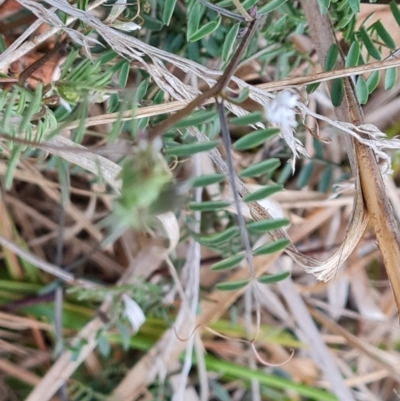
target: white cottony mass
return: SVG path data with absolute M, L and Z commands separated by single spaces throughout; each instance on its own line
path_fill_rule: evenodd
M 299 95 L 293 93 L 288 90 L 284 90 L 279 93 L 276 96 L 265 108 L 265 113 L 266 117 L 272 125 L 279 127 L 282 136 L 293 153 L 292 166 L 293 173 L 295 168 L 295 160 L 299 152 L 307 157 L 307 153 L 302 144 L 294 135 L 294 131 L 297 125 L 295 109 Z

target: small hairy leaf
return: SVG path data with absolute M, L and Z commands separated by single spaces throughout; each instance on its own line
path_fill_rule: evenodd
M 267 129 L 255 131 L 241 138 L 234 143 L 233 147 L 237 150 L 245 150 L 254 148 L 261 145 L 268 139 L 278 134 L 280 130 L 276 128 Z
M 358 42 L 354 41 L 351 46 L 345 60 L 345 66 L 346 68 L 356 66 L 358 63 L 360 56 L 360 46 Z
M 212 141 L 192 143 L 193 144 L 186 144 L 177 146 L 173 146 L 165 149 L 165 155 L 172 155 L 180 157 L 183 156 L 187 156 L 206 151 L 208 151 L 214 148 L 219 144 L 219 140 L 212 140 Z
M 247 224 L 247 229 L 251 231 L 260 232 L 266 232 L 280 228 L 284 226 L 286 226 L 291 222 L 287 219 L 283 218 L 281 219 L 271 219 L 252 222 Z
M 194 211 L 214 211 L 226 208 L 230 205 L 230 202 L 222 201 L 203 201 L 205 202 L 201 202 L 195 203 L 197 202 L 192 202 L 189 206 L 190 209 Z
M 129 61 L 125 60 L 124 60 L 122 65 L 119 71 L 120 71 L 118 79 L 118 83 L 121 88 L 125 88 L 128 79 L 130 68 Z
M 171 18 L 173 14 L 173 12 L 175 8 L 176 2 L 178 0 L 165 0 L 164 6 L 163 15 L 162 19 L 164 24 L 168 26 L 170 23 Z
M 190 42 L 195 42 L 209 35 L 216 30 L 219 26 L 221 21 L 221 19 L 219 16 L 216 21 L 211 21 L 207 23 L 191 35 L 189 39 Z
M 397 69 L 396 67 L 392 67 L 394 68 L 387 69 L 385 75 L 384 84 L 384 88 L 387 90 L 392 89 L 394 86 L 396 82 L 397 78 Z
M 283 188 L 281 185 L 277 184 L 271 184 L 252 193 L 245 196 L 243 199 L 244 202 L 253 202 L 261 200 L 273 194 L 282 190 Z
M 248 285 L 249 281 L 250 280 L 240 280 L 236 281 L 220 283 L 216 285 L 216 289 L 223 291 L 228 291 L 237 290 L 243 288 Z
M 254 250 L 253 253 L 254 256 L 269 254 L 271 254 L 279 251 L 283 249 L 291 243 L 288 239 L 279 239 L 273 242 L 262 246 Z
M 288 0 L 272 0 L 268 2 L 268 3 L 261 7 L 259 9 L 257 12 L 258 15 L 261 15 L 269 13 L 272 11 L 273 11 L 283 5 Z
M 217 183 L 221 181 L 225 178 L 224 174 L 205 174 L 207 175 L 203 175 L 195 177 L 194 177 L 190 180 L 191 182 L 192 187 L 202 187 L 216 183 Z
M 225 63 L 227 61 L 232 53 L 235 42 L 236 41 L 240 26 L 240 23 L 235 23 L 237 24 L 233 25 L 227 34 L 222 48 L 222 59 Z
M 138 86 L 135 93 L 135 97 L 137 101 L 141 101 L 145 96 L 147 92 L 149 82 L 147 78 L 146 80 L 142 81 Z
M 248 167 L 242 170 L 239 174 L 239 176 L 244 177 L 251 177 L 258 176 L 263 174 L 270 173 L 280 166 L 280 160 L 276 158 L 272 158 L 255 164 Z
M 240 254 L 238 255 L 234 255 L 221 261 L 211 265 L 211 270 L 216 271 L 218 271 L 230 269 L 236 267 L 244 258 L 244 254 Z
M 262 113 L 258 112 L 253 112 L 244 116 L 236 117 L 232 117 L 229 121 L 231 124 L 236 125 L 249 125 L 254 124 L 263 120 L 264 117 L 263 117 Z
M 281 273 L 265 275 L 260 276 L 257 280 L 259 282 L 263 284 L 271 284 L 276 283 L 285 279 L 289 277 L 292 274 L 289 272 L 283 272 Z
M 362 76 L 359 76 L 357 80 L 356 87 L 356 92 L 358 100 L 360 104 L 366 104 L 368 100 L 369 93 L 367 84 L 365 80 Z
M 335 66 L 339 52 L 339 51 L 338 47 L 336 43 L 334 43 L 329 47 L 325 60 L 325 71 L 331 71 Z
M 187 41 L 190 42 L 190 39 L 193 34 L 198 31 L 199 24 L 200 22 L 202 5 L 198 2 L 195 2 L 191 8 L 190 7 L 187 23 L 187 31 L 186 38 L 187 36 Z

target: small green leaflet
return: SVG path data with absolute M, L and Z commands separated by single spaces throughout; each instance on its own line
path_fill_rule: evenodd
M 231 291 L 241 289 L 248 285 L 249 281 L 250 280 L 237 280 L 239 281 L 226 282 L 217 284 L 216 287 L 218 290 L 225 291 Z
M 216 271 L 225 270 L 233 268 L 239 264 L 244 258 L 244 254 L 240 254 L 238 255 L 234 255 L 221 261 L 211 265 L 211 270 Z
M 371 39 L 369 35 L 366 31 L 364 27 L 361 27 L 359 31 L 362 41 L 368 52 L 368 54 L 377 60 L 381 60 L 381 56 L 379 52 L 376 48 Z
M 202 175 L 195 177 L 194 177 L 190 180 L 192 188 L 193 187 L 202 187 L 220 182 L 221 181 L 225 178 L 224 174 L 205 174 L 207 175 Z
M 165 155 L 172 155 L 180 157 L 185 156 L 189 156 L 198 153 L 210 150 L 214 148 L 219 144 L 219 140 L 212 140 L 214 141 L 199 142 L 191 144 L 187 144 L 176 146 L 172 146 L 165 149 Z
M 345 67 L 347 68 L 352 67 L 357 65 L 360 57 L 360 46 L 358 42 L 354 41 L 352 44 L 346 57 L 345 63 Z
M 392 0 L 390 3 L 390 7 L 392 14 L 396 21 L 399 26 L 400 26 L 400 11 L 395 1 Z
M 236 125 L 249 125 L 254 124 L 263 120 L 263 115 L 259 112 L 253 112 L 243 116 L 237 117 L 232 117 L 229 121 L 231 124 Z
M 273 194 L 282 190 L 283 188 L 281 185 L 277 184 L 273 184 L 266 186 L 250 194 L 246 195 L 243 199 L 243 201 L 247 203 L 249 202 L 253 202 L 258 201 L 264 199 Z
M 370 94 L 375 90 L 379 83 L 380 77 L 379 71 L 373 71 L 369 76 L 366 82 L 367 84 L 368 89 L 368 93 Z
M 223 46 L 222 51 L 222 59 L 225 63 L 228 60 L 233 51 L 234 45 L 236 41 L 240 26 L 240 23 L 235 23 L 237 24 L 233 25 L 226 36 Z
M 254 250 L 253 253 L 254 256 L 269 254 L 271 254 L 279 251 L 285 248 L 291 243 L 288 239 L 279 239 L 273 242 L 262 246 Z
M 333 106 L 336 107 L 340 106 L 341 103 L 343 98 L 344 88 L 343 80 L 341 79 L 334 79 L 331 88 L 331 98 Z
M 289 272 L 283 272 L 281 273 L 265 275 L 260 276 L 257 280 L 259 282 L 263 284 L 271 284 L 276 283 L 285 279 L 289 277 L 292 274 Z
M 229 206 L 231 202 L 221 201 L 206 201 L 197 203 L 194 202 L 189 205 L 190 209 L 194 211 L 213 211 L 223 209 Z
M 393 88 L 396 82 L 397 76 L 397 69 L 398 68 L 394 67 L 386 70 L 385 74 L 384 85 L 385 90 L 389 90 Z
M 381 21 L 380 20 L 373 24 L 373 26 L 377 33 L 382 40 L 388 48 L 393 49 L 397 48 L 393 39 L 384 27 Z
M 199 242 L 203 244 L 215 245 L 229 240 L 238 235 L 239 235 L 239 228 L 235 226 L 228 228 L 222 232 L 206 236 L 202 236 L 199 238 Z
M 216 30 L 219 26 L 221 22 L 221 18 L 219 16 L 216 21 L 211 21 L 207 23 L 198 30 L 192 34 L 189 39 L 190 42 L 195 42 L 209 35 Z
M 247 224 L 247 229 L 251 231 L 258 232 L 267 232 L 273 230 L 278 229 L 284 226 L 286 226 L 290 223 L 288 219 L 282 218 L 284 219 L 271 219 L 252 222 Z
M 270 158 L 272 159 L 265 160 L 260 162 L 253 165 L 251 165 L 241 171 L 239 174 L 240 177 L 253 177 L 272 172 L 277 168 L 280 166 L 280 160 L 276 158 Z
M 233 146 L 236 150 L 245 150 L 252 149 L 264 143 L 268 139 L 278 134 L 280 130 L 276 128 L 268 128 L 270 129 L 258 130 L 246 135 L 235 142 Z
M 300 172 L 297 180 L 296 187 L 300 189 L 304 187 L 308 182 L 312 175 L 313 170 L 314 166 L 314 162 L 312 161 L 308 161 L 302 168 Z
M 265 5 L 259 8 L 257 12 L 258 15 L 263 15 L 271 12 L 283 5 L 288 0 L 271 0 Z
M 184 118 L 178 122 L 174 125 L 174 128 L 182 128 L 190 126 L 193 126 L 206 123 L 213 120 L 216 116 L 216 112 L 213 110 L 202 110 L 191 113 L 188 117 Z
M 322 15 L 325 15 L 328 11 L 328 9 L 330 4 L 330 0 L 318 0 L 318 2 L 320 9 Z
M 166 0 L 164 4 L 164 6 L 163 17 L 162 17 L 164 25 L 167 25 L 167 27 L 170 23 L 171 18 L 173 14 L 173 12 L 175 8 L 176 2 L 178 0 Z
M 339 51 L 338 47 L 336 43 L 334 43 L 329 47 L 325 60 L 325 71 L 332 71 L 335 66 L 339 52 Z
M 366 104 L 368 100 L 369 93 L 367 84 L 365 80 L 362 76 L 359 76 L 357 80 L 356 87 L 356 93 L 358 100 L 360 104 Z

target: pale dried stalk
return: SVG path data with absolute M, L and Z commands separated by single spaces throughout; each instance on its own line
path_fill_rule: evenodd
M 372 221 L 385 266 L 392 288 L 398 310 L 400 310 L 400 236 L 391 205 L 386 193 L 384 184 L 374 152 L 366 146 L 346 136 L 347 151 L 353 172 L 357 180 L 357 195 L 354 207 L 354 214 L 361 214 L 367 211 Z M 333 44 L 338 44 L 329 18 L 320 14 L 317 2 L 313 0 L 302 0 L 301 3 L 307 19 L 320 62 L 323 65 L 329 47 Z M 352 84 L 350 79 L 344 79 L 345 87 L 345 96 L 340 106 L 334 110 L 339 120 L 348 122 L 357 126 L 363 124 L 363 114 L 356 98 Z M 345 63 L 342 56 L 336 66 L 341 69 Z M 360 200 L 360 196 L 364 198 L 365 204 Z

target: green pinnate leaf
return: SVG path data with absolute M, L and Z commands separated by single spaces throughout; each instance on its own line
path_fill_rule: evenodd
M 348 4 L 350 5 L 351 10 L 354 14 L 359 13 L 360 9 L 360 4 L 359 6 L 360 0 L 348 0 Z

